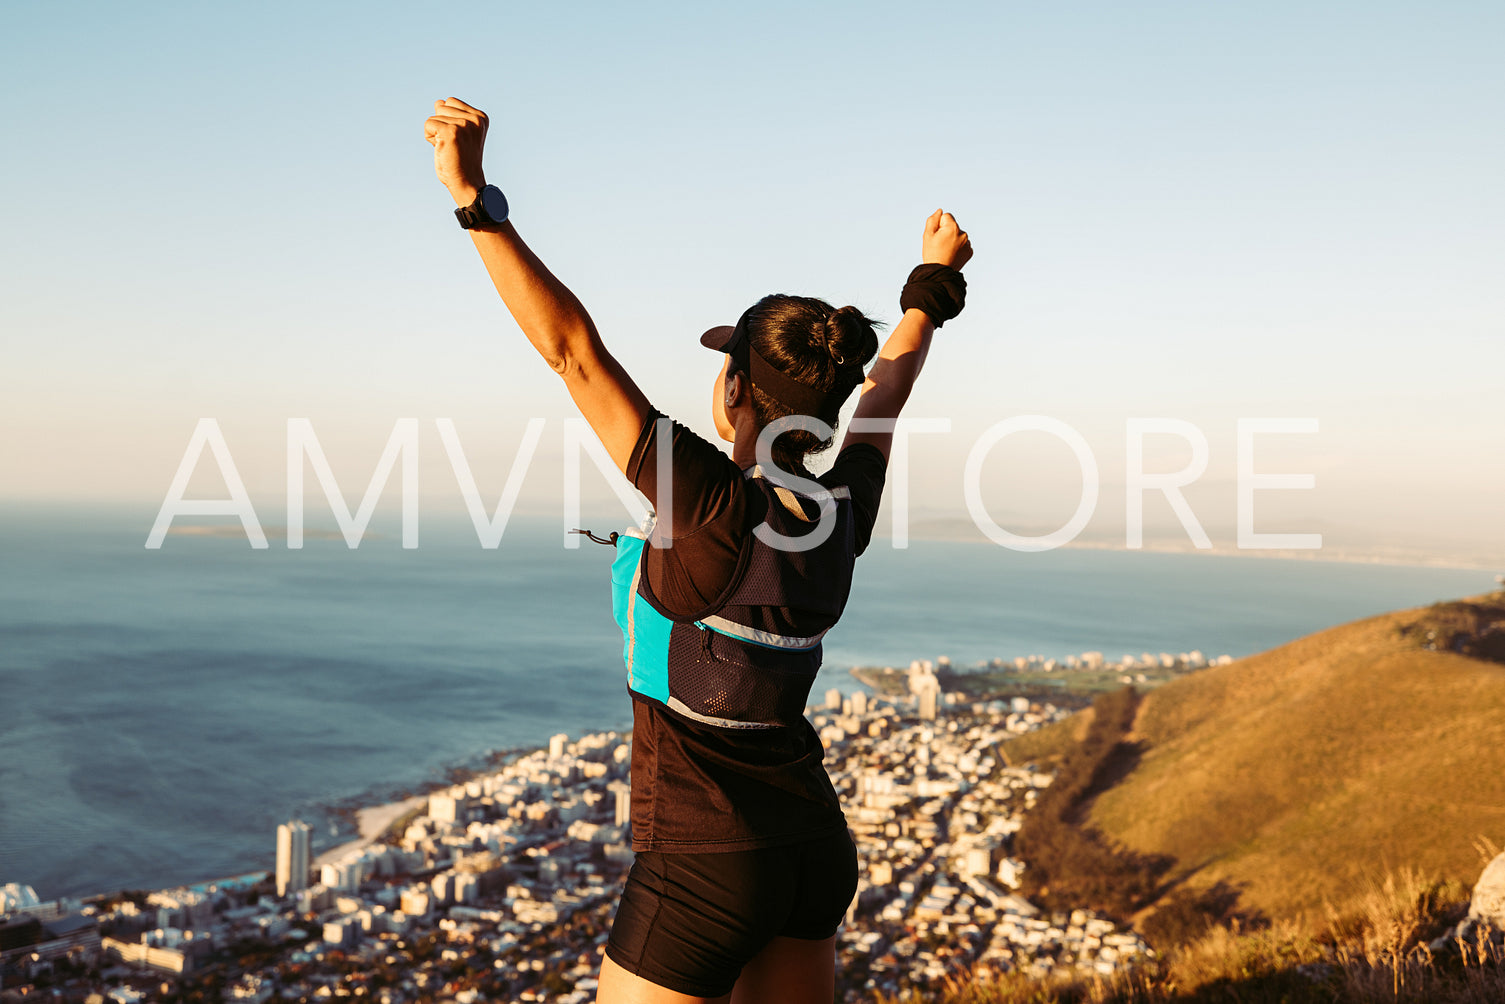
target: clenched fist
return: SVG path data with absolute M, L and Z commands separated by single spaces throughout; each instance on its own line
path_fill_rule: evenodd
M 938 209 L 925 221 L 922 240 L 922 262 L 941 264 L 959 270 L 969 261 L 973 253 L 968 234 L 960 229 L 953 216 Z
M 457 205 L 469 206 L 485 183 L 482 162 L 484 143 L 489 121 L 485 113 L 454 97 L 435 101 L 434 113 L 424 123 L 425 138 L 434 148 L 434 162 L 436 175 L 449 191 Z

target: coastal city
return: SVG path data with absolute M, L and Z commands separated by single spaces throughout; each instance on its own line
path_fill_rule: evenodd
M 517 755 L 496 770 L 377 811 L 360 839 L 314 857 L 309 825 L 292 819 L 268 836 L 272 871 L 191 887 L 42 902 L 25 884 L 0 886 L 0 1000 L 112 1004 L 211 999 L 240 1002 L 358 997 L 384 1004 L 437 1001 L 547 1001 L 574 1004 L 591 1001 L 618 896 L 632 860 L 628 775 L 630 735 L 553 736 L 547 747 Z M 1044 913 L 1017 891 L 1029 863 L 1012 855 L 1012 837 L 1052 776 L 1008 757 L 1008 740 L 1068 716 L 1070 709 L 1035 697 L 979 698 L 962 690 L 944 690 L 946 663 L 922 660 L 899 672 L 904 693 L 828 692 L 809 711 L 860 853 L 860 884 L 838 939 L 838 997 L 855 1002 L 1017 970 L 1041 976 L 1062 968 L 1107 974 L 1153 951 L 1138 935 L 1084 909 Z M 1114 663 L 1093 652 L 1070 663 L 1113 671 L 1131 683 L 1147 668 L 1185 672 L 1216 662 L 1195 653 L 1130 656 Z M 1017 666 L 1050 673 L 1056 664 L 1030 658 Z

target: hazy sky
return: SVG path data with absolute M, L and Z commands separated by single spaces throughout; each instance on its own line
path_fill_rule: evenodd
M 694 339 L 768 291 L 805 292 L 896 320 L 898 287 L 918 256 L 920 222 L 938 205 L 954 212 L 975 241 L 967 312 L 942 330 L 907 415 L 951 419 L 953 432 L 916 438 L 910 489 L 917 518 L 966 518 L 961 479 L 968 451 L 986 427 L 1017 414 L 1048 414 L 1084 435 L 1101 470 L 1102 500 L 1083 540 L 1123 543 L 1125 424 L 1136 416 L 1185 419 L 1207 434 L 1209 470 L 1186 495 L 1217 546 L 1232 547 L 1236 421 L 1241 417 L 1316 417 L 1320 432 L 1259 439 L 1258 470 L 1316 475 L 1315 490 L 1261 495 L 1259 529 L 1321 533 L 1333 553 L 1505 562 L 1505 139 L 1501 126 L 1505 8 L 1493 3 L 1198 4 L 480 5 L 447 17 L 410 5 L 137 5 L 10 2 L 0 8 L 0 99 L 8 154 L 1 161 L 0 500 L 110 502 L 140 509 L 144 537 L 200 416 L 216 417 L 264 523 L 282 523 L 287 419 L 310 418 L 353 507 L 397 418 L 419 418 L 425 511 L 457 507 L 459 496 L 433 419 L 453 418 L 486 499 L 495 501 L 527 419 L 548 419 L 521 507 L 557 507 L 566 395 L 500 307 L 434 173 L 420 127 L 435 98 L 455 94 L 491 113 L 487 177 L 508 192 L 518 230 L 587 304 L 607 342 L 659 407 L 710 436 L 709 391 L 719 361 Z M 992 514 L 1023 532 L 1062 524 L 1075 507 L 1080 477 L 1065 445 L 1036 432 L 1008 439 L 988 456 L 981 481 Z M 1174 471 L 1191 455 L 1185 443 L 1163 436 L 1149 442 L 1148 466 Z M 1151 538 L 1187 542 L 1164 499 L 1149 497 Z M 224 493 L 211 465 L 192 484 L 204 496 Z

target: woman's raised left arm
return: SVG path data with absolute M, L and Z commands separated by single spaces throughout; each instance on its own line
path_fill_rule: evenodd
M 571 397 L 620 470 L 625 471 L 650 407 L 645 395 L 605 347 L 587 311 L 571 291 L 553 275 L 524 242 L 510 221 L 471 229 L 471 237 L 502 300 L 534 348 L 563 379 Z M 435 102 L 434 114 L 425 121 L 425 137 L 434 147 L 436 173 L 459 206 L 469 206 L 486 183 L 481 163 L 488 122 L 485 113 L 453 97 Z

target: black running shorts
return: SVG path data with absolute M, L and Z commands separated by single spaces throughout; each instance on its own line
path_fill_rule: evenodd
M 700 853 L 639 852 L 630 871 L 605 952 L 621 967 L 663 987 L 693 996 L 717 997 L 730 993 L 743 967 L 777 936 L 821 941 L 835 934 L 856 891 L 858 866 L 856 850 L 849 833 L 843 831 L 805 843 L 747 851 Z

